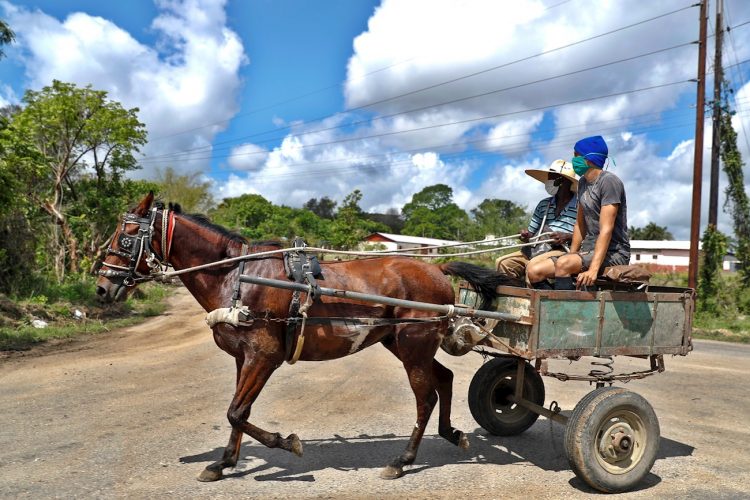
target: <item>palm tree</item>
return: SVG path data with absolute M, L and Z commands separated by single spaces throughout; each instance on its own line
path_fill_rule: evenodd
M 0 60 L 6 55 L 2 49 L 2 46 L 12 43 L 15 39 L 15 35 L 6 22 L 0 19 Z

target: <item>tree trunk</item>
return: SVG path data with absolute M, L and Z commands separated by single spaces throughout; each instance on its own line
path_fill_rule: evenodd
M 56 265 L 61 267 L 62 275 L 58 270 L 58 279 L 61 280 L 64 276 L 64 258 L 67 250 L 69 269 L 73 274 L 79 272 L 77 242 L 70 226 L 65 216 L 49 201 L 44 201 L 43 206 L 44 210 L 52 216 L 56 224 L 62 231 L 63 244 L 59 247 L 59 254 L 62 258 L 63 262 Z

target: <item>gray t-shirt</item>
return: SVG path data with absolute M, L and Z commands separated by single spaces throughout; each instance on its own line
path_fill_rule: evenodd
M 629 258 L 630 250 L 627 221 L 627 209 L 625 191 L 622 181 L 614 174 L 608 171 L 603 171 L 593 183 L 589 183 L 584 177 L 580 177 L 578 191 L 579 205 L 582 209 L 587 231 L 581 246 L 581 251 L 592 251 L 600 232 L 599 224 L 601 207 L 606 205 L 619 204 L 619 207 L 615 222 L 612 236 L 607 253 L 619 253 Z

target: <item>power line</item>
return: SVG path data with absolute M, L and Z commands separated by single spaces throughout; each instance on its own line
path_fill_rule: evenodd
M 462 120 L 458 120 L 446 123 L 424 126 L 405 130 L 386 132 L 357 137 L 345 138 L 313 144 L 301 145 L 295 148 L 296 150 L 362 140 L 367 139 L 385 137 L 406 133 L 428 130 L 448 126 L 458 125 L 468 123 L 489 119 L 515 115 L 570 105 L 618 96 L 626 95 L 693 82 L 695 80 L 681 80 L 677 81 L 624 91 L 598 96 L 579 99 L 559 103 L 521 110 L 484 116 Z M 246 153 L 248 155 L 259 154 L 257 153 Z
M 375 101 L 359 106 L 347 110 L 348 113 L 364 109 L 436 88 L 470 78 L 542 56 L 546 55 L 577 45 L 641 25 L 662 18 L 669 16 L 694 7 L 696 5 L 689 5 L 684 7 L 605 32 L 564 45 L 535 54 L 472 73 L 415 90 Z M 233 140 L 214 143 L 216 145 L 229 143 L 258 136 L 277 131 L 291 129 L 291 126 L 284 126 L 258 133 L 241 137 Z M 307 121 L 320 121 L 335 115 L 327 115 Z M 182 151 L 187 152 L 206 149 L 205 146 Z
M 727 33 L 730 43 L 732 47 L 733 56 L 736 63 L 738 57 L 738 53 L 735 45 L 732 31 L 728 27 Z M 744 120 L 740 119 L 740 123 L 743 133 L 744 138 L 748 152 L 750 152 L 750 141 L 745 127 Z M 739 76 L 739 80 L 743 87 L 745 86 L 744 78 L 741 70 L 737 67 L 736 69 Z M 731 23 L 730 22 L 730 15 L 727 2 L 725 6 L 727 20 L 727 24 Z M 737 99 L 735 99 L 735 105 L 739 108 L 737 105 Z M 738 62 L 735 66 L 739 66 Z
M 534 130 L 533 133 L 540 133 L 555 132 L 563 130 L 582 128 L 602 124 L 616 122 L 629 122 L 628 124 L 633 126 L 645 123 L 659 122 L 662 118 L 663 112 L 651 112 L 643 114 L 630 116 L 629 117 L 589 122 L 582 124 L 570 125 L 544 129 Z M 485 144 L 491 142 L 529 135 L 529 132 L 515 134 L 507 134 L 501 137 L 489 138 L 447 144 L 443 143 L 439 144 L 424 145 L 410 150 L 401 150 L 397 153 L 417 153 L 425 150 L 446 149 L 453 149 L 474 144 Z M 349 161 L 358 161 L 390 156 L 393 152 L 379 153 L 381 154 L 363 156 L 352 158 L 348 158 Z M 305 166 L 313 164 L 320 164 L 341 162 L 337 159 L 335 160 L 320 161 L 312 162 L 308 161 L 301 163 L 291 164 L 286 164 L 286 166 Z M 655 116 L 656 118 L 642 122 L 630 122 L 633 118 L 641 118 L 647 116 Z M 253 155 L 254 153 L 240 153 L 226 156 L 234 158 Z M 216 156 L 197 158 L 195 159 L 205 159 L 214 158 Z
M 273 103 L 241 114 L 235 115 L 231 118 L 192 128 L 166 135 L 156 137 L 150 139 L 151 142 L 158 141 L 218 125 L 227 123 L 236 118 L 243 116 L 248 116 L 261 111 L 300 100 L 325 91 L 340 87 L 342 84 L 339 82 L 284 100 Z M 406 63 L 419 58 L 416 56 L 411 57 L 372 71 L 365 74 L 355 80 L 356 81 L 364 79 L 367 77 Z M 564 0 L 544 8 L 545 12 L 562 5 L 568 3 L 573 0 Z
M 375 120 L 386 118 L 452 103 L 458 102 L 503 91 L 571 75 L 577 73 L 647 56 L 681 47 L 687 45 L 687 43 L 677 45 L 622 59 L 587 68 L 530 82 L 527 83 L 483 93 L 472 96 L 464 97 L 429 106 L 409 110 L 384 116 L 377 117 L 371 120 L 351 123 L 344 125 L 304 132 L 295 135 L 295 137 L 310 134 L 366 123 L 370 123 Z M 211 153 L 210 157 L 185 158 L 192 160 L 216 158 L 216 151 L 226 151 L 228 148 L 210 148 L 195 148 L 191 150 L 180 152 L 166 153 L 147 158 L 141 159 L 142 163 L 149 163 L 160 162 L 171 158 L 177 161 L 179 156 L 187 155 L 189 151 L 205 150 L 207 153 Z M 237 153 L 226 155 L 222 155 L 222 157 L 231 157 L 244 156 L 254 154 L 266 154 L 265 150 L 255 153 Z M 734 28 L 750 24 L 750 21 L 746 21 L 735 26 Z M 744 60 L 730 66 L 738 66 L 747 62 L 749 60 Z M 283 138 L 274 138 L 263 142 L 273 141 Z M 315 146 L 312 144 L 307 147 Z
M 407 165 L 412 163 L 412 158 L 391 161 L 386 164 L 374 164 L 354 166 L 350 165 L 323 169 L 276 173 L 266 173 L 261 176 L 256 176 L 252 178 L 253 183 L 264 183 L 291 177 L 310 177 L 361 171 L 363 168 L 370 169 L 381 167 L 391 167 L 399 165 Z M 452 153 L 441 155 L 441 160 L 448 159 L 469 161 L 497 155 L 498 151 L 508 154 L 513 154 L 530 149 L 526 142 L 509 145 L 503 145 L 502 149 L 498 148 L 480 153 L 473 153 L 469 155 L 465 153 Z M 557 149 L 566 146 L 570 147 L 572 143 L 581 134 L 568 134 L 546 145 L 533 147 L 534 151 L 543 151 Z M 693 127 L 693 120 L 666 127 L 654 127 L 637 130 L 628 129 L 629 132 L 641 133 Z M 605 132 L 609 129 L 601 129 L 600 132 Z M 618 129 L 624 132 L 626 130 Z
M 695 42 L 685 42 L 680 44 L 605 63 L 600 64 L 557 75 L 481 93 L 403 111 L 386 115 L 380 115 L 369 120 L 362 120 L 350 123 L 302 132 L 294 135 L 297 137 L 365 124 L 369 125 L 376 121 L 434 108 L 466 101 L 521 88 L 528 86 L 553 80 L 609 66 L 642 58 L 688 46 Z M 184 155 L 189 153 L 185 151 L 183 152 L 166 153 L 149 158 L 158 159 Z M 255 142 L 255 144 L 263 144 L 276 141 L 283 138 L 277 137 Z M 227 149 L 211 147 L 208 151 L 213 153 Z M 194 147 L 190 152 L 202 150 Z M 215 143 L 214 146 L 223 143 Z

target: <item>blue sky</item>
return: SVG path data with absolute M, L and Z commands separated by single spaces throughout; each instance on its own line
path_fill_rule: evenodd
M 328 196 L 339 201 L 355 188 L 363 191 L 363 208 L 376 211 L 402 207 L 416 191 L 439 181 L 451 185 L 458 204 L 469 210 L 488 197 L 504 198 L 531 207 L 544 196 L 543 186 L 523 172 L 530 168 L 544 168 L 555 158 L 569 158 L 574 141 L 587 135 L 604 134 L 617 165 L 610 167 L 625 181 L 630 225 L 642 226 L 651 221 L 667 226 L 679 238 L 687 238 L 692 174 L 695 86 L 696 59 L 697 13 L 692 0 L 576 0 L 458 1 L 446 0 L 328 0 L 316 1 L 134 0 L 126 2 L 31 0 L 23 2 L 0 0 L 0 17 L 9 22 L 19 38 L 0 63 L 0 105 L 19 101 L 26 89 L 43 87 L 55 78 L 105 90 L 128 107 L 138 107 L 150 134 L 138 176 L 153 176 L 156 170 L 171 167 L 183 172 L 200 172 L 212 182 L 216 198 L 256 192 L 277 203 L 299 206 L 311 197 Z M 736 125 L 745 157 L 750 153 L 744 129 L 750 130 L 750 64 L 739 64 L 728 73 L 737 95 Z M 750 58 L 750 24 L 736 27 L 726 44 L 725 67 Z M 727 24 L 733 27 L 750 20 L 750 4 L 740 0 L 726 0 Z M 727 215 L 720 215 L 720 227 L 729 231 Z

